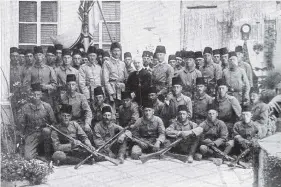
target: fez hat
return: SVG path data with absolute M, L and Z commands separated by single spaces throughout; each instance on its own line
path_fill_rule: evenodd
M 118 49 L 122 50 L 121 44 L 117 42 L 113 42 L 110 47 L 110 51 L 111 51 L 116 48 L 120 48 Z
M 241 52 L 242 54 L 243 50 L 243 47 L 239 45 L 240 46 L 236 46 L 235 48 L 235 52 Z
M 104 95 L 104 93 L 101 86 L 99 86 L 94 89 L 94 94 L 95 96 L 100 95 Z
M 244 105 L 242 108 L 242 112 L 251 112 L 252 107 L 249 105 Z
M 190 58 L 194 59 L 195 57 L 194 52 L 192 51 L 186 51 L 185 54 L 185 58 Z
M 180 111 L 184 111 L 188 112 L 189 111 L 186 105 L 179 105 L 178 108 L 178 113 Z
M 178 57 L 182 58 L 182 56 L 181 51 L 176 51 L 175 56 Z
M 218 55 L 219 54 L 220 56 L 220 49 L 216 49 L 214 50 L 213 51 L 213 55 Z
M 195 59 L 199 58 L 203 58 L 203 55 L 201 51 L 196 51 L 195 54 Z
M 34 54 L 41 53 L 43 54 L 43 50 L 41 46 L 35 46 L 34 49 Z
M 155 52 L 156 53 L 165 53 L 166 55 L 166 51 L 165 46 L 157 46 Z
M 29 54 L 29 53 L 33 54 L 33 51 L 31 49 L 27 49 L 26 51 L 25 49 L 25 55 Z
M 95 46 L 89 46 L 87 53 L 88 54 L 94 53 L 97 54 L 97 50 Z
M 207 53 L 212 54 L 212 52 L 213 52 L 211 47 L 205 47 L 203 53 L 203 54 Z
M 18 52 L 20 53 L 18 54 L 25 54 L 25 50 L 20 48 L 19 48 Z
M 150 55 L 151 55 L 149 51 L 143 51 L 142 56 L 143 57 L 150 57 Z
M 128 99 L 131 99 L 131 95 L 130 92 L 126 91 L 122 92 L 121 91 L 121 96 L 122 100 L 130 98 Z
M 204 78 L 205 77 L 197 77 L 196 80 L 196 85 L 205 85 L 206 84 Z
M 157 90 L 155 86 L 151 86 L 151 88 L 150 86 L 147 92 L 148 94 L 153 93 L 157 93 Z
M 173 87 L 175 85 L 182 85 L 182 81 L 181 81 L 180 77 L 173 77 L 172 79 L 172 83 Z
M 221 79 L 217 80 L 217 84 L 218 88 L 220 86 L 227 86 L 226 80 L 224 79 Z
M 145 100 L 143 103 L 143 109 L 148 108 L 149 108 L 153 109 L 153 105 L 151 101 L 149 101 Z
M 105 112 L 110 112 L 111 114 L 112 111 L 110 106 L 104 106 L 102 109 L 102 114 L 107 113 Z
M 19 53 L 18 48 L 16 47 L 11 47 L 10 50 L 10 54 L 15 52 L 18 53 Z
M 172 60 L 176 60 L 176 56 L 174 55 L 169 55 L 168 60 L 168 61 Z
M 153 57 L 154 53 L 153 55 L 153 52 L 149 51 L 149 56 L 152 57 Z
M 82 43 L 78 43 L 76 46 L 77 49 L 83 48 L 85 51 L 85 48 L 83 44 Z
M 31 87 L 32 91 L 42 91 L 42 87 L 40 83 L 33 83 L 32 85 L 31 83 Z
M 125 52 L 124 55 L 124 59 L 128 57 L 131 57 L 132 59 L 132 56 L 130 52 Z
M 71 55 L 71 50 L 67 48 L 65 49 L 63 49 L 62 52 L 62 56 L 69 55 L 71 56 L 72 54 Z
M 56 50 L 54 46 L 48 46 L 46 54 L 47 53 L 51 53 L 55 55 L 56 55 Z
M 62 113 L 66 113 L 71 114 L 72 112 L 72 105 L 64 104 L 63 103 L 60 109 L 61 114 Z
M 102 50 L 104 49 L 97 49 L 97 56 L 102 55 L 103 56 L 104 51 Z
M 225 46 L 224 48 L 221 48 L 220 51 L 220 55 L 223 55 L 228 54 L 228 50 Z
M 255 93 L 259 94 L 260 92 L 258 87 L 251 87 L 250 92 L 251 93 Z
M 81 52 L 81 57 L 84 58 L 88 58 L 87 53 L 85 52 Z
M 104 57 L 110 57 L 110 55 L 108 51 L 104 51 L 103 56 Z
M 66 77 L 66 82 L 71 82 L 72 81 L 76 82 L 76 75 L 74 74 L 68 74 Z
M 63 45 L 59 44 L 55 44 L 54 46 L 56 50 L 62 50 L 63 49 Z
M 72 55 L 72 56 L 76 55 L 80 55 L 81 57 L 81 51 L 78 49 L 74 49 Z
M 236 52 L 232 51 L 227 54 L 229 54 L 229 58 L 233 56 L 236 56 L 237 58 L 237 56 Z

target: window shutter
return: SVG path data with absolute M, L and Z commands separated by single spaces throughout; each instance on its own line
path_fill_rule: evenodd
M 19 4 L 19 21 L 22 22 L 36 22 L 37 20 L 37 2 L 29 1 L 20 1 Z
M 52 44 L 52 42 L 50 38 L 50 36 L 56 36 L 57 34 L 57 25 L 51 24 L 42 24 L 41 27 L 41 44 Z
M 102 8 L 104 15 L 106 21 L 119 21 L 120 19 L 120 1 L 106 1 L 102 2 Z
M 35 24 L 21 24 L 20 22 L 19 27 L 19 43 L 37 43 L 37 25 Z
M 107 24 L 109 31 L 110 34 L 113 41 L 114 43 L 114 41 L 119 42 L 120 40 L 120 23 L 107 23 Z M 111 42 L 109 37 L 108 32 L 106 28 L 105 23 L 103 23 L 102 34 L 103 43 L 104 42 Z
M 58 12 L 58 7 L 57 2 L 51 1 L 42 1 L 41 4 L 41 22 L 57 22 Z

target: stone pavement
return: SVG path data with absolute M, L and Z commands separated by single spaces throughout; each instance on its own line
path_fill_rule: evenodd
M 185 163 L 175 160 L 166 158 L 162 160 L 151 160 L 143 164 L 138 160 L 127 159 L 123 165 L 115 166 L 109 162 L 102 162 L 92 165 L 84 165 L 77 170 L 74 169 L 74 166 L 62 166 L 54 168 L 54 173 L 49 176 L 46 183 L 38 186 L 45 187 L 49 186 L 56 187 L 61 187 L 65 186 L 70 187 L 136 187 L 181 187 L 179 186 L 189 187 L 252 187 L 253 175 L 252 169 L 231 168 L 226 165 L 217 166 L 209 161 L 195 161 L 191 164 Z

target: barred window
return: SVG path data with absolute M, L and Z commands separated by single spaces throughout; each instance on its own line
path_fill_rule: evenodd
M 50 36 L 57 35 L 58 23 L 58 1 L 42 1 L 36 0 L 38 1 L 19 1 L 19 47 L 27 49 L 28 48 L 32 48 L 35 46 L 41 45 L 46 48 L 47 46 L 52 45 L 52 42 Z

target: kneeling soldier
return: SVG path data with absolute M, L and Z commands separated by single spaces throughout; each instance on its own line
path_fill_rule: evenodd
M 173 140 L 176 138 L 181 137 L 185 140 L 182 141 L 173 148 L 171 149 L 172 153 L 173 151 L 181 154 L 188 154 L 188 162 L 191 163 L 193 162 L 193 155 L 194 155 L 197 148 L 199 142 L 199 138 L 198 136 L 202 133 L 203 129 L 201 127 L 197 127 L 197 124 L 193 122 L 188 119 L 188 109 L 186 105 L 180 105 L 178 108 L 178 115 L 177 120 L 170 125 L 166 130 L 166 134 L 169 138 L 169 139 Z
M 104 106 L 102 109 L 103 118 L 101 122 L 97 123 L 94 128 L 94 142 L 97 147 L 99 147 L 109 140 L 119 132 L 124 129 L 122 127 L 113 123 L 112 118 L 112 111 L 110 106 Z M 117 141 L 108 145 L 103 149 L 103 153 L 113 158 L 117 157 L 120 161 L 120 163 L 123 163 L 124 161 L 127 145 L 126 137 L 124 133 L 118 137 Z M 130 132 L 125 132 L 128 133 Z
M 165 128 L 162 119 L 154 115 L 154 111 L 152 103 L 147 102 L 143 104 L 143 117 L 139 118 L 134 125 L 131 126 L 132 131 L 133 135 L 137 138 L 133 138 L 133 141 L 137 144 L 132 147 L 131 157 L 134 159 L 138 159 L 142 154 L 142 152 L 146 152 L 146 153 L 159 151 L 160 149 L 160 145 L 164 143 L 165 139 Z
M 88 146 L 89 147 L 94 150 L 95 149 L 91 144 L 86 134 L 78 123 L 74 121 L 71 121 L 72 113 L 72 106 L 70 105 L 63 104 L 60 111 L 61 118 L 61 122 L 57 127 L 60 131 L 71 137 L 75 139 L 75 141 L 74 142 L 70 142 L 67 138 L 63 136 L 56 131 L 52 131 L 51 136 L 52 141 L 55 152 L 52 157 L 55 163 L 60 164 L 76 164 L 80 162 L 88 156 L 89 156 L 89 153 L 77 146 L 82 143 L 81 142 Z

